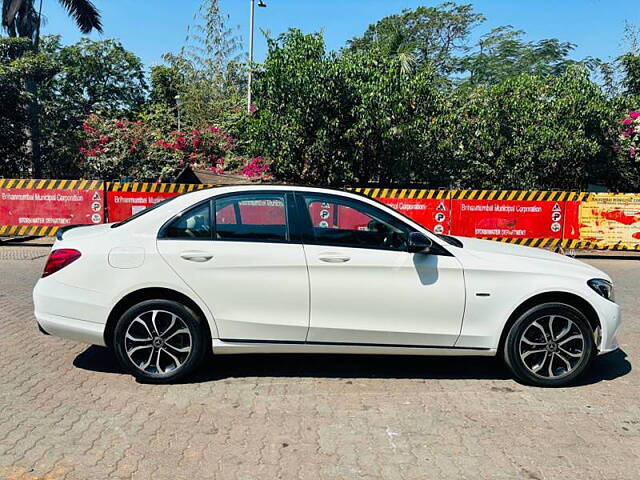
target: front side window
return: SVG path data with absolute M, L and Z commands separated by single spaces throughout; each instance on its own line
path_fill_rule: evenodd
M 287 217 L 287 209 L 285 196 L 280 194 L 263 194 L 258 193 L 226 197 L 215 200 L 215 240 L 242 241 L 284 242 L 289 241 L 289 231 Z
M 170 223 L 166 228 L 162 237 L 169 239 L 211 239 L 212 234 L 210 208 L 210 202 L 206 202 L 183 213 Z
M 306 241 L 313 244 L 352 247 L 397 250 L 406 250 L 408 239 L 408 227 L 401 222 L 385 212 L 363 203 L 337 197 L 307 195 L 303 195 L 305 212 L 308 216 L 307 221 L 310 230 L 307 234 Z

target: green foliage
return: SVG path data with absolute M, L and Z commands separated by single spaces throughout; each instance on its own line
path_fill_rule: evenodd
M 227 18 L 221 14 L 217 0 L 204 0 L 196 17 L 196 24 L 190 28 L 186 44 L 178 55 L 168 54 L 163 57 L 167 65 L 153 67 L 151 77 L 152 85 L 149 110 L 171 112 L 177 118 L 178 108 L 176 96 L 181 98 L 180 113 L 183 123 L 196 127 L 201 127 L 214 123 L 234 122 L 235 114 L 243 101 L 246 85 L 244 66 L 239 63 L 240 40 L 235 31 L 226 25 Z
M 415 170 L 418 164 L 414 149 L 420 145 L 424 119 L 432 115 L 439 103 L 438 80 L 429 68 L 406 73 L 399 58 L 361 53 L 350 53 L 340 56 L 325 53 L 323 38 L 319 34 L 305 35 L 294 29 L 278 39 L 269 41 L 269 55 L 258 78 L 257 87 L 258 110 L 252 119 L 251 134 L 255 140 L 253 153 L 261 152 L 273 160 L 272 169 L 276 177 L 289 181 L 336 184 L 372 181 L 408 181 L 420 173 Z
M 85 116 L 92 112 L 111 116 L 126 115 L 135 116 L 141 109 L 145 102 L 146 85 L 144 67 L 139 57 L 128 51 L 117 40 L 92 41 L 86 38 L 73 45 L 60 47 L 59 43 L 43 47 L 43 51 L 56 56 L 62 68 L 53 85 L 53 95 L 64 98 L 74 111 L 73 114 L 76 118 Z
M 51 80 L 41 83 L 40 93 L 42 138 L 41 147 L 42 168 L 50 177 L 87 175 L 78 167 L 81 125 L 84 119 L 92 113 L 113 117 L 135 118 L 145 104 L 146 82 L 142 62 L 137 56 L 125 50 L 119 42 L 113 40 L 95 41 L 84 39 L 75 44 L 62 47 L 59 37 L 47 37 L 43 39 L 42 51 L 60 70 Z
M 24 157 L 24 152 L 21 147 L 27 142 L 24 132 L 26 127 L 26 104 L 27 98 L 23 90 L 21 78 L 24 73 L 19 60 L 26 52 L 30 51 L 31 46 L 30 42 L 19 39 L 0 38 L 0 103 L 1 107 L 0 112 L 0 176 L 12 176 L 22 171 L 27 167 Z
M 273 160 L 272 171 L 282 180 L 335 184 L 376 182 L 389 183 L 422 182 L 434 187 L 447 186 L 466 188 L 585 188 L 591 182 L 613 187 L 631 184 L 624 179 L 635 178 L 628 168 L 624 178 L 619 174 L 627 165 L 613 151 L 621 105 L 606 96 L 601 87 L 589 79 L 589 72 L 581 65 L 566 65 L 556 72 L 546 70 L 494 79 L 487 85 L 468 84 L 457 88 L 447 87 L 447 81 L 426 67 L 404 70 L 400 57 L 383 55 L 379 52 L 346 52 L 339 56 L 326 52 L 321 35 L 306 35 L 294 30 L 269 43 L 269 54 L 258 79 L 258 110 L 251 120 L 252 152 L 261 152 Z
M 640 54 L 629 53 L 622 56 L 620 60 L 624 73 L 624 78 L 623 83 L 626 94 L 631 95 L 640 96 Z
M 18 37 L 31 39 L 33 46 L 33 51 L 38 55 L 40 51 L 43 0 L 41 0 L 36 11 L 36 0 L 2 0 L 2 14 L 0 24 L 10 37 Z M 43 110 L 39 100 L 39 85 L 42 78 L 27 71 L 24 76 L 25 88 L 29 97 L 26 111 L 27 123 L 25 128 L 26 134 L 26 152 L 30 159 L 32 175 L 37 177 L 42 176 L 41 153 L 41 142 L 42 136 L 40 115 Z M 74 20 L 81 32 L 87 34 L 94 30 L 102 33 L 101 16 L 91 0 L 58 0 L 62 6 Z M 42 61 L 47 62 L 48 58 Z
M 2 27 L 6 29 L 9 35 L 13 37 L 19 36 L 33 39 L 39 37 L 40 19 L 40 15 L 36 7 L 35 0 L 2 0 Z M 102 32 L 101 16 L 97 9 L 91 0 L 58 0 L 62 6 L 74 20 L 77 26 L 83 34 L 87 34 L 94 30 Z
M 26 149 L 28 122 L 28 107 L 32 98 L 25 88 L 26 78 L 33 78 L 39 81 L 47 81 L 57 72 L 57 64 L 46 55 L 34 53 L 32 44 L 28 39 L 0 37 L 0 106 L 0 168 L 0 176 L 15 176 L 28 171 L 30 164 Z
M 227 26 L 228 16 L 224 16 L 220 11 L 219 0 L 203 0 L 194 19 L 196 23 L 189 28 L 185 46 L 182 48 L 181 55 L 196 69 L 207 71 L 215 75 L 223 76 L 229 62 L 239 62 L 239 52 L 243 43 L 236 30 Z
M 568 42 L 562 42 L 557 39 L 546 39 L 536 42 L 527 42 L 523 40 L 524 31 L 515 31 L 511 26 L 496 28 L 480 39 L 475 52 L 460 59 L 459 66 L 460 71 L 469 75 L 468 82 L 475 85 L 486 84 L 490 85 L 525 73 L 543 76 L 559 76 L 565 73 L 569 67 L 580 64 L 594 69 L 599 63 L 593 59 L 587 59 L 581 62 L 569 59 L 568 55 L 575 49 L 575 45 Z
M 454 99 L 454 104 L 449 114 L 436 119 L 435 128 L 444 135 L 438 145 L 445 150 L 439 154 L 453 160 L 451 175 L 454 186 L 466 188 L 514 188 L 518 189 L 547 188 L 577 189 L 586 187 L 588 183 L 598 183 L 613 160 L 609 130 L 615 119 L 616 111 L 597 85 L 593 84 L 583 69 L 576 68 L 559 77 L 542 77 L 534 75 L 522 75 L 508 79 L 493 86 L 462 89 Z
M 362 37 L 353 39 L 348 43 L 349 51 L 366 53 L 375 51 L 384 56 L 410 55 L 419 64 L 429 63 L 440 73 L 448 74 L 456 69 L 456 56 L 465 53 L 468 49 L 467 41 L 472 29 L 485 20 L 484 16 L 473 11 L 472 5 L 458 5 L 451 2 L 447 2 L 435 7 L 419 7 L 414 10 L 404 10 L 401 14 L 389 16 L 370 26 Z
M 173 108 L 176 108 L 176 98 L 180 92 L 184 90 L 186 80 L 184 75 L 178 68 L 167 65 L 159 65 L 151 67 L 150 75 L 151 89 L 149 99 L 150 103 L 154 105 L 162 105 Z

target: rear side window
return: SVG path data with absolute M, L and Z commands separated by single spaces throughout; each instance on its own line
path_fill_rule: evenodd
M 286 242 L 290 239 L 288 222 L 286 198 L 283 194 L 255 194 L 232 196 L 215 200 L 215 240 L 239 241 Z
M 164 238 L 173 239 L 211 239 L 212 235 L 210 202 L 206 202 L 183 213 L 169 224 L 164 231 Z

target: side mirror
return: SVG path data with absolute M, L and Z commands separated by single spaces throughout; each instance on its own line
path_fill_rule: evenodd
M 433 243 L 430 238 L 423 234 L 418 232 L 411 232 L 409 235 L 408 249 L 409 253 L 429 253 L 429 252 L 433 245 Z

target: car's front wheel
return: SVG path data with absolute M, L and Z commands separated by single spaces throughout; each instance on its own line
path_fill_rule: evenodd
M 561 387 L 572 383 L 588 368 L 596 353 L 593 331 L 586 317 L 574 307 L 560 303 L 547 303 L 530 309 L 518 318 L 509 331 L 504 346 L 504 360 L 517 379 L 527 384 L 546 387 Z
M 192 373 L 202 361 L 206 348 L 206 334 L 199 318 L 191 309 L 175 301 L 163 300 L 148 300 L 131 307 L 122 316 L 117 323 L 114 334 L 114 349 L 119 362 L 123 368 L 142 381 L 157 383 L 169 383 L 177 381 Z

